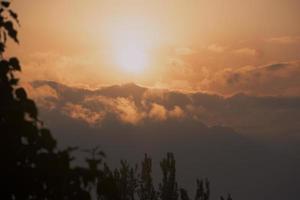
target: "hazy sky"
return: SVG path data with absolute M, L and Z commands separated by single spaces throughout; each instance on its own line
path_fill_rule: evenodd
M 184 181 L 190 185 L 195 177 L 208 177 L 212 182 L 214 188 L 213 195 L 232 193 L 234 199 L 298 199 L 300 155 L 299 143 L 300 89 L 300 0 L 19 0 L 15 0 L 12 5 L 19 15 L 21 23 L 19 34 L 20 45 L 10 44 L 8 55 L 15 55 L 21 58 L 23 66 L 22 80 L 31 98 L 36 101 L 46 125 L 57 137 L 60 144 L 91 147 L 100 144 L 112 159 L 128 158 L 134 161 L 145 152 L 152 154 L 156 159 L 166 152 L 174 152 L 178 157 L 179 177 L 188 177 Z M 96 90 L 88 90 L 79 86 L 94 88 L 104 85 L 109 86 Z M 240 94 L 226 98 L 240 91 L 251 95 Z M 277 97 L 257 97 L 271 95 Z M 132 81 L 137 84 L 124 84 Z M 207 94 L 202 91 L 219 94 Z M 176 91 L 160 89 L 176 89 Z M 34 81 L 30 85 L 27 81 Z
M 12 53 L 19 55 L 23 60 L 25 77 L 29 79 L 48 79 L 75 85 L 85 85 L 93 87 L 104 84 L 120 84 L 126 82 L 133 82 L 149 86 L 155 86 L 189 90 L 200 90 L 225 94 L 230 94 L 238 92 L 245 92 L 263 95 L 275 94 L 294 95 L 300 94 L 299 82 L 300 69 L 299 65 L 300 55 L 300 28 L 299 24 L 300 14 L 300 0 L 253 0 L 249 1 L 231 0 L 148 0 L 90 0 L 86 1 L 78 0 L 27 0 L 13 2 L 15 10 L 19 13 L 22 25 L 20 32 L 21 45 L 12 47 Z M 268 91 L 269 84 L 275 81 L 279 82 L 278 91 Z M 270 65 L 281 66 L 273 70 L 267 70 L 266 66 Z M 257 81 L 252 78 L 263 77 Z M 261 84 L 255 86 L 253 82 Z

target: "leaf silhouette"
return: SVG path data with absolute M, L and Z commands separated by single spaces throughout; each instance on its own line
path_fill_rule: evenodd
M 22 101 L 23 100 L 27 100 L 27 94 L 24 88 L 18 88 L 15 93 L 17 98 L 21 100 Z
M 13 10 L 9 9 L 9 13 L 12 18 L 19 24 L 20 24 L 17 13 L 16 14 Z
M 1 5 L 6 8 L 7 8 L 11 5 L 10 4 L 9 0 L 2 0 Z
M 10 64 L 13 68 L 13 70 L 21 71 L 21 67 L 19 61 L 16 57 L 12 57 L 14 58 L 10 58 L 9 61 Z
M 11 38 L 17 43 L 19 43 L 18 39 L 17 38 L 17 32 L 14 27 L 12 22 L 10 21 L 8 21 L 4 23 L 4 27 L 8 33 Z

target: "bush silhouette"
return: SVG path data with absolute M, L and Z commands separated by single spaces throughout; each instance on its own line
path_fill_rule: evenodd
M 73 158 L 70 153 L 77 148 L 68 148 L 64 150 L 58 150 L 56 141 L 49 130 L 44 127 L 42 122 L 38 119 L 38 110 L 34 101 L 29 98 L 24 88 L 19 85 L 14 72 L 21 71 L 20 61 L 16 58 L 5 58 L 4 55 L 7 39 L 10 38 L 19 44 L 16 27 L 19 23 L 18 16 L 10 7 L 9 1 L 2 1 L 0 7 L 0 53 L 1 57 L 0 66 L 0 122 L 1 144 L 1 167 L 0 171 L 1 177 L 1 199 L 14 200 L 86 200 L 94 199 L 107 200 L 132 200 L 136 199 L 145 200 L 175 200 L 179 199 L 186 200 L 190 199 L 185 189 L 178 189 L 178 185 L 176 179 L 175 159 L 172 153 L 168 153 L 166 157 L 161 162 L 162 180 L 157 191 L 155 188 L 152 177 L 152 160 L 147 154 L 141 164 L 141 168 L 139 173 L 138 166 L 132 167 L 125 161 L 121 161 L 121 168 L 114 169 L 110 169 L 108 165 L 103 162 L 105 155 L 98 147 L 88 151 L 89 155 L 86 159 L 87 167 L 75 166 L 71 166 Z M 197 189 L 195 200 L 208 200 L 210 195 L 209 184 L 207 180 L 203 181 L 197 180 Z M 229 194 L 228 200 L 232 200 Z

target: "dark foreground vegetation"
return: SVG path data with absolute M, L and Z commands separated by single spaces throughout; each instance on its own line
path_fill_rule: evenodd
M 126 161 L 121 161 L 121 166 L 116 169 L 112 169 L 104 162 L 105 154 L 97 148 L 91 149 L 86 159 L 87 167 L 77 166 L 72 165 L 73 158 L 70 153 L 77 148 L 70 148 L 63 150 L 57 149 L 57 143 L 49 130 L 44 127 L 42 122 L 38 118 L 38 111 L 36 105 L 33 100 L 29 99 L 24 88 L 20 87 L 15 73 L 22 70 L 18 59 L 14 57 L 5 59 L 4 55 L 7 38 L 11 38 L 18 43 L 17 32 L 15 28 L 19 23 L 17 14 L 9 8 L 10 4 L 8 1 L 1 1 L 0 16 L 0 51 L 1 55 L 0 68 L 0 113 L 1 153 L 1 167 L 0 171 L 1 193 L 0 199 L 11 200 L 23 200 L 27 199 L 46 200 L 87 200 L 91 199 L 110 200 L 131 200 L 135 199 L 146 200 L 187 200 L 191 199 L 185 189 L 179 188 L 176 179 L 175 159 L 172 153 L 168 153 L 160 163 L 162 174 L 162 178 L 158 186 L 154 186 L 152 175 L 152 161 L 150 157 L 146 155 L 140 166 L 131 167 Z M 210 189 L 208 180 L 196 180 L 196 193 L 192 199 L 199 200 L 208 200 L 210 197 Z M 227 200 L 231 199 L 229 194 Z

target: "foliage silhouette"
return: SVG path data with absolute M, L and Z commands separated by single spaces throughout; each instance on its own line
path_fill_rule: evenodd
M 163 159 L 160 164 L 163 174 L 162 182 L 159 186 L 160 190 L 160 196 L 161 200 L 177 200 L 178 198 L 178 188 L 176 180 L 176 175 L 175 160 L 173 154 L 169 153 L 167 154 L 167 158 Z
M 149 155 L 145 154 L 144 160 L 141 165 L 142 167 L 140 177 L 140 181 L 139 185 L 138 194 L 140 200 L 154 200 L 158 199 L 158 191 L 157 193 L 154 187 L 152 178 L 151 174 L 152 172 L 152 159 L 147 156 Z
M 108 165 L 102 161 L 106 155 L 97 147 L 87 151 L 90 156 L 86 158 L 87 167 L 77 166 L 72 166 L 72 159 L 71 152 L 78 148 L 70 148 L 63 150 L 58 150 L 56 141 L 49 130 L 44 127 L 42 122 L 38 118 L 38 110 L 34 101 L 28 98 L 26 91 L 18 83 L 19 80 L 15 77 L 15 72 L 21 71 L 20 61 L 15 57 L 7 59 L 4 58 L 4 54 L 8 37 L 18 43 L 17 32 L 15 26 L 19 24 L 18 15 L 10 9 L 10 5 L 9 1 L 2 1 L 0 5 L 0 52 L 1 56 L 0 65 L 0 117 L 1 145 L 1 166 L 0 173 L 1 177 L 0 181 L 2 190 L 1 195 L 1 199 L 13 200 L 36 200 L 87 200 L 91 199 L 108 200 L 132 200 L 136 199 L 145 200 L 175 200 L 179 199 L 179 193 L 182 200 L 190 200 L 185 189 L 178 189 L 178 185 L 176 179 L 176 173 L 175 160 L 172 153 L 168 153 L 166 158 L 163 159 L 160 164 L 163 173 L 162 181 L 159 185 L 159 190 L 155 189 L 152 177 L 152 159 L 146 155 L 141 165 L 141 172 L 138 172 L 138 166 L 132 167 L 125 161 L 121 161 L 121 167 L 111 170 Z M 197 189 L 195 200 L 208 200 L 210 195 L 209 184 L 207 180 L 203 181 L 197 180 Z M 228 200 L 232 200 L 229 195 Z

